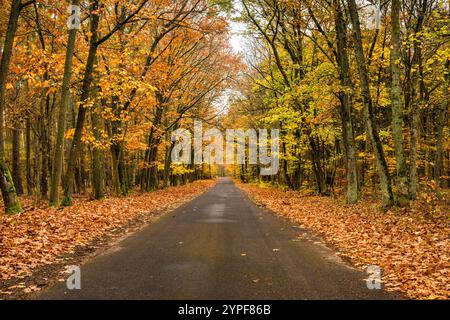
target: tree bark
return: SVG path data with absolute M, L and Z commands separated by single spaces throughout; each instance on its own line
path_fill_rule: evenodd
M 351 91 L 353 86 L 350 75 L 350 68 L 348 56 L 347 33 L 340 0 L 335 0 L 335 20 L 336 32 L 337 54 L 337 61 L 339 68 L 339 73 L 340 83 L 343 88 L 339 93 L 340 105 L 340 113 L 342 126 L 346 167 L 347 191 L 346 197 L 348 203 L 356 203 L 358 199 L 359 188 L 358 187 L 358 181 L 354 135 L 352 116 L 352 102 Z
M 22 210 L 19 202 L 14 184 L 8 167 L 5 160 L 5 136 L 4 117 L 6 88 L 7 74 L 8 76 L 13 45 L 19 17 L 22 6 L 21 0 L 13 0 L 11 3 L 11 8 L 2 53 L 0 64 L 0 187 L 3 199 L 4 206 L 6 215 L 19 212 Z
M 419 135 L 418 129 L 420 120 L 419 107 L 420 103 L 423 101 L 425 88 L 424 87 L 423 77 L 420 81 L 419 86 L 419 99 L 416 98 L 416 87 L 419 76 L 423 74 L 421 41 L 417 38 L 413 44 L 413 55 L 411 65 L 416 71 L 406 70 L 411 73 L 411 75 L 408 80 L 406 88 L 407 89 L 408 99 L 404 100 L 408 102 L 407 107 L 409 107 L 411 116 L 410 159 L 409 190 L 409 197 L 414 200 L 417 196 L 418 186 L 417 157 L 417 147 Z M 422 31 L 428 0 L 424 0 L 417 3 L 418 6 L 417 11 L 418 12 L 416 25 L 414 29 L 414 35 L 415 37 Z
M 126 168 L 124 161 L 124 151 L 122 145 L 118 142 L 112 144 L 110 149 L 111 151 L 113 166 L 113 178 L 115 182 L 114 184 L 116 190 L 116 194 L 120 196 L 126 196 L 128 193 L 128 180 Z
M 98 33 L 97 35 L 99 24 L 99 16 L 97 12 L 99 6 L 98 1 L 93 1 L 91 7 L 90 13 L 91 17 L 90 24 L 90 31 L 91 35 L 88 55 L 83 78 L 81 98 L 80 97 L 81 102 L 79 106 L 74 135 L 70 150 L 65 177 L 64 196 L 61 205 L 67 206 L 72 204 L 72 199 L 75 169 L 76 162 L 80 148 L 86 113 L 86 109 L 85 104 L 90 95 L 91 84 L 93 79 L 94 64 L 96 60 L 96 55 L 98 47 L 97 41 Z
M 440 180 L 443 173 L 443 155 L 444 151 L 443 144 L 443 131 L 446 121 L 446 116 L 448 112 L 450 105 L 450 95 L 449 91 L 450 83 L 450 59 L 447 59 L 445 67 L 447 72 L 445 77 L 444 90 L 445 95 L 444 100 L 440 103 L 437 111 L 436 122 L 436 148 L 435 173 L 435 179 L 437 187 L 438 193 L 441 186 Z
M 48 187 L 48 178 L 49 172 L 48 168 L 49 160 L 49 129 L 46 116 L 48 108 L 49 102 L 49 95 L 45 94 L 45 90 L 42 90 L 42 96 L 40 104 L 39 130 L 39 141 L 41 157 L 40 158 L 40 166 L 41 170 L 40 181 L 40 197 L 43 199 L 47 199 Z M 48 76 L 44 75 L 44 79 Z
M 393 205 L 393 197 L 391 183 L 381 141 L 379 137 L 375 122 L 373 111 L 372 99 L 370 94 L 369 81 L 365 58 L 362 43 L 362 38 L 359 17 L 355 0 L 348 0 L 349 11 L 353 29 L 354 49 L 357 62 L 361 85 L 361 90 L 363 98 L 365 122 L 367 135 L 371 141 L 374 150 L 378 174 L 380 179 L 380 183 L 383 207 L 387 208 Z
M 27 194 L 32 196 L 34 187 L 32 171 L 31 152 L 31 125 L 30 120 L 31 119 L 27 118 L 26 123 L 26 135 L 25 133 L 26 139 L 26 176 Z
M 56 140 L 54 149 L 52 175 L 51 173 L 50 194 L 49 202 L 50 206 L 59 204 L 59 188 L 63 169 L 64 147 L 64 139 L 66 124 L 66 113 L 69 105 L 70 87 L 70 81 L 72 73 L 73 57 L 75 45 L 77 29 L 73 28 L 68 31 L 68 41 L 66 51 L 63 80 L 61 90 L 61 98 L 58 111 L 57 130 Z M 79 5 L 79 0 L 72 0 L 71 5 Z
M 171 155 L 173 149 L 175 145 L 175 142 L 170 140 L 171 136 L 168 132 L 166 135 L 166 147 L 165 151 L 164 172 L 163 177 L 164 183 L 164 187 L 166 188 L 170 186 L 171 182 L 170 177 L 172 160 Z M 172 129 L 176 130 L 179 126 L 177 125 Z
M 102 199 L 105 195 L 104 191 L 105 187 L 105 163 L 104 150 L 100 147 L 94 144 L 92 152 L 92 183 L 93 195 L 95 199 Z M 91 119 L 93 134 L 98 144 L 102 138 L 101 134 L 101 130 L 104 126 L 104 121 L 98 113 L 98 109 L 91 111 Z M 98 85 L 97 88 L 98 91 Z
M 401 42 L 400 35 L 400 0 L 391 0 L 391 46 L 390 63 L 392 80 L 391 81 L 391 94 L 392 116 L 392 129 L 396 162 L 396 175 L 397 197 L 397 204 L 403 206 L 408 203 L 408 185 L 407 168 L 403 145 L 403 112 L 401 103 L 400 72 L 399 66 Z
M 22 195 L 23 193 L 21 165 L 20 154 L 20 132 L 18 129 L 14 128 L 12 133 L 12 175 L 17 194 Z

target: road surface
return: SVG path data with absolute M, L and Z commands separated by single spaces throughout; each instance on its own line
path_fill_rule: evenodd
M 237 188 L 230 179 L 222 178 L 217 185 L 199 197 L 168 214 L 81 266 L 81 290 L 67 290 L 65 282 L 61 282 L 39 294 L 36 299 L 388 299 L 394 297 L 381 290 L 369 290 L 366 285 L 364 273 L 346 265 L 329 249 L 313 239 L 298 239 L 299 234 L 307 232 L 288 221 L 253 204 L 242 191 Z

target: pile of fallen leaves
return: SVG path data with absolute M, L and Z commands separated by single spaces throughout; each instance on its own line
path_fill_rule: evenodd
M 156 215 L 178 206 L 200 194 L 214 184 L 213 179 L 195 182 L 185 186 L 173 187 L 149 193 L 132 195 L 127 197 L 114 197 L 95 201 L 77 200 L 73 206 L 60 209 L 54 208 L 38 208 L 10 216 L 4 216 L 0 211 L 0 280 L 28 276 L 38 267 L 55 262 L 60 255 L 73 252 L 76 246 L 85 246 L 91 241 L 106 234 L 111 231 L 124 225 L 140 214 Z
M 408 209 L 396 209 L 386 212 L 379 211 L 379 203 L 369 202 L 363 202 L 353 205 L 346 205 L 340 204 L 334 199 L 330 197 L 306 196 L 294 191 L 283 191 L 279 189 L 243 184 L 238 185 L 256 202 L 294 221 L 304 227 L 318 234 L 329 244 L 337 250 L 339 255 L 349 258 L 352 263 L 358 267 L 363 268 L 369 265 L 378 265 L 383 273 L 383 282 L 386 289 L 391 291 L 398 290 L 402 291 L 412 298 L 425 299 L 450 299 L 450 248 L 448 214 L 448 207 L 437 216 L 429 217 L 423 209 L 414 204 Z

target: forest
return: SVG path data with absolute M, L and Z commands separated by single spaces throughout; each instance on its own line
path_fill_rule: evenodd
M 35 264 L 44 264 L 78 244 L 85 244 L 100 234 L 97 228 L 117 227 L 147 207 L 169 207 L 169 202 L 188 200 L 209 188 L 217 176 L 231 176 L 243 188 L 275 211 L 294 210 L 287 197 L 313 196 L 325 203 L 352 205 L 348 212 L 353 218 L 357 208 L 371 208 L 384 219 L 390 215 L 414 212 L 433 225 L 426 234 L 437 228 L 427 252 L 431 252 L 437 242 L 447 244 L 450 185 L 450 5 L 443 0 L 71 0 L 0 0 L 0 184 L 2 204 L 0 231 L 5 279 L 33 270 Z M 243 164 L 177 163 L 171 157 L 175 144 L 172 135 L 178 129 L 194 130 L 194 120 L 201 120 L 205 128 L 279 130 L 279 171 L 273 175 L 260 175 L 261 164 L 250 163 L 248 153 Z M 34 230 L 48 214 L 57 218 L 60 212 L 66 218 L 53 222 L 58 230 L 67 228 L 70 215 L 82 214 L 63 241 L 65 245 L 51 253 L 42 253 L 41 262 L 30 262 L 29 253 L 14 251 L 20 230 L 14 227 L 17 221 Z M 431 287 L 440 289 L 410 293 L 415 297 L 448 297 L 448 267 Z M 448 247 L 443 246 L 443 255 L 433 260 L 439 270 L 448 259 Z M 26 235 L 32 246 L 38 246 L 40 231 Z M 92 208 L 102 225 L 95 225 L 88 213 Z M 86 218 L 94 224 L 79 229 Z M 17 259 L 26 259 L 22 266 L 13 266 Z M 273 193 L 260 194 L 273 187 Z
M 449 18 L 448 3 L 436 1 L 382 1 L 378 10 L 371 10 L 369 2 L 362 6 L 354 1 L 262 1 L 242 1 L 243 15 L 256 38 L 249 70 L 242 80 L 241 91 L 229 110 L 229 120 L 243 127 L 273 127 L 281 130 L 280 149 L 280 173 L 268 179 L 291 190 L 308 189 L 322 195 L 344 192 L 348 203 L 356 203 L 363 193 L 380 198 L 385 209 L 394 205 L 406 206 L 410 200 L 416 199 L 421 190 L 433 190 L 438 196 L 441 189 L 449 187 L 449 130 L 448 121 L 449 99 Z M 253 167 L 245 165 L 234 170 L 245 181 L 258 178 Z
M 173 165 L 170 159 L 172 130 L 188 125 L 188 119 L 198 118 L 210 123 L 254 128 L 267 127 L 281 129 L 281 171 L 270 180 L 291 189 L 309 188 L 325 196 L 344 188 L 348 203 L 355 203 L 364 190 L 380 197 L 384 206 L 405 205 L 417 196 L 420 188 L 431 188 L 439 194 L 441 188 L 448 188 L 450 164 L 448 119 L 449 93 L 449 12 L 444 1 L 383 1 L 378 10 L 358 9 L 356 2 L 324 1 L 244 1 L 239 5 L 242 10 L 235 18 L 248 24 L 247 34 L 254 40 L 248 45 L 253 57 L 244 67 L 239 56 L 232 52 L 227 41 L 229 30 L 225 16 L 230 3 L 199 1 L 163 1 L 70 3 L 81 8 L 80 29 L 73 28 L 66 32 L 67 19 L 57 18 L 66 14 L 68 4 L 57 1 L 8 1 L 3 2 L 0 116 L 0 148 L 1 188 L 6 213 L 20 212 L 19 195 L 36 195 L 54 205 L 70 205 L 73 194 L 91 193 L 98 200 L 108 192 L 126 196 L 129 189 L 139 186 L 143 192 L 201 177 L 202 168 Z M 214 103 L 225 89 L 232 90 L 231 105 L 226 115 L 218 114 Z M 244 181 L 259 178 L 252 166 L 244 166 L 238 171 Z
M 130 188 L 138 187 L 143 191 L 151 191 L 163 186 L 201 176 L 199 169 L 170 165 L 170 133 L 187 119 L 196 117 L 208 120 L 213 112 L 211 103 L 230 82 L 236 73 L 239 63 L 227 44 L 227 24 L 217 5 L 200 1 L 112 1 L 70 2 L 71 6 L 80 6 L 80 30 L 74 27 L 67 32 L 67 23 L 77 23 L 66 12 L 70 7 L 63 1 L 3 1 L 1 30 L 3 46 L 1 65 L 0 153 L 1 187 L 5 213 L 21 212 L 20 194 L 35 195 L 42 199 L 48 199 L 49 205 L 70 205 L 74 194 L 91 193 L 95 199 L 102 199 L 107 192 L 126 197 Z

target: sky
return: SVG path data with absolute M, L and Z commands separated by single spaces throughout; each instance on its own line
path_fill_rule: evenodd
M 244 54 L 245 52 L 244 50 L 245 46 L 244 44 L 246 40 L 244 35 L 242 34 L 244 33 L 246 29 L 246 25 L 244 23 L 231 21 L 230 23 L 231 31 L 231 36 L 230 43 L 235 53 L 239 53 Z
M 230 23 L 231 32 L 231 36 L 230 43 L 235 53 L 239 53 L 244 54 L 245 52 L 245 43 L 246 39 L 244 34 L 247 29 L 247 27 L 245 23 L 235 21 L 231 20 Z M 233 0 L 234 13 L 232 14 L 232 18 L 237 18 L 241 15 L 243 8 L 239 0 Z
M 241 55 L 244 57 L 243 61 L 245 61 L 246 49 L 245 51 L 247 39 L 245 34 L 247 27 L 245 23 L 235 21 L 230 19 L 229 23 L 231 31 L 230 42 L 231 47 L 235 54 Z M 236 93 L 233 89 L 228 89 L 223 92 L 221 96 L 216 99 L 213 104 L 219 114 L 226 114 L 228 110 L 230 103 L 230 98 Z M 234 6 L 236 12 L 232 15 L 232 19 L 240 16 L 242 8 L 238 0 L 233 0 Z

